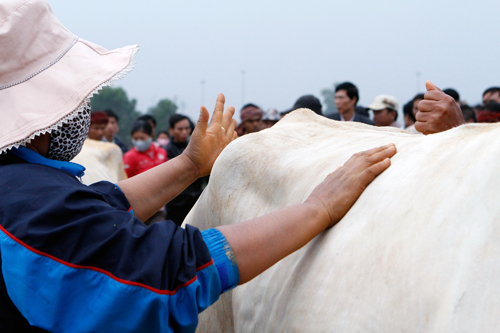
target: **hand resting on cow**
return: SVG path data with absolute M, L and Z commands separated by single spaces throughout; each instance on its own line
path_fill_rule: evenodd
M 238 224 L 223 226 L 217 228 L 223 233 L 234 252 L 240 276 L 239 285 L 247 282 L 283 258 L 305 245 L 321 232 L 339 222 L 352 206 L 366 188 L 376 177 L 390 166 L 390 159 L 396 152 L 396 145 L 390 144 L 353 155 L 343 166 L 332 173 L 321 183 L 314 190 L 304 203 L 287 207 L 266 215 Z

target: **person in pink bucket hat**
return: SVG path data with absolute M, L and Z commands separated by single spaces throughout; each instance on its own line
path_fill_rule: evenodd
M 189 145 L 180 156 L 132 178 L 114 184 L 104 181 L 87 186 L 78 181 L 85 168 L 69 161 L 79 152 L 88 133 L 90 120 L 89 101 L 93 94 L 131 69 L 138 46 L 130 46 L 110 51 L 74 35 L 59 23 L 45 0 L 1 0 L 0 6 L 0 163 L 0 332 L 126 332 L 195 331 L 199 313 L 216 301 L 221 293 L 248 281 L 282 258 L 304 245 L 323 230 L 339 221 L 374 177 L 387 168 L 395 151 L 395 146 L 380 147 L 355 156 L 318 186 L 305 202 L 247 222 L 201 231 L 191 226 L 180 228 L 169 220 L 146 226 L 143 222 L 199 177 L 209 174 L 216 158 L 228 143 L 236 138 L 234 108 L 230 107 L 224 112 L 224 96 L 219 94 L 210 125 L 208 111 L 203 106 Z

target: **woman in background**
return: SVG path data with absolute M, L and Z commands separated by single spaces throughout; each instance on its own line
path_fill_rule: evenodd
M 148 170 L 167 161 L 167 152 L 161 147 L 153 143 L 152 133 L 152 129 L 149 123 L 145 121 L 136 121 L 132 126 L 131 132 L 133 148 L 126 153 L 123 158 L 125 170 L 129 178 Z

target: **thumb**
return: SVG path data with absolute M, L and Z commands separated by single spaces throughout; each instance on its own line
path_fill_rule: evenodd
M 201 106 L 200 110 L 200 114 L 199 118 L 197 122 L 196 129 L 201 132 L 202 135 L 205 135 L 207 129 L 209 117 L 209 113 L 207 109 L 203 106 Z
M 442 91 L 441 89 L 436 86 L 429 80 L 425 83 L 427 91 L 437 90 L 438 91 Z

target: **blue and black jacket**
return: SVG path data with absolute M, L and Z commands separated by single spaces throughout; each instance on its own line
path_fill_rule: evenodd
M 223 235 L 213 228 L 203 232 L 189 225 L 184 230 L 170 221 L 161 222 L 146 226 L 131 213 L 131 208 L 125 196 L 116 185 L 108 182 L 101 182 L 88 186 L 81 184 L 74 174 L 74 164 L 48 160 L 23 147 L 0 157 L 0 332 L 35 332 L 40 331 L 63 332 L 126 332 L 195 331 L 198 314 L 218 299 L 221 292 L 231 289 L 239 282 L 238 270 L 234 261 L 226 254 L 230 248 Z

